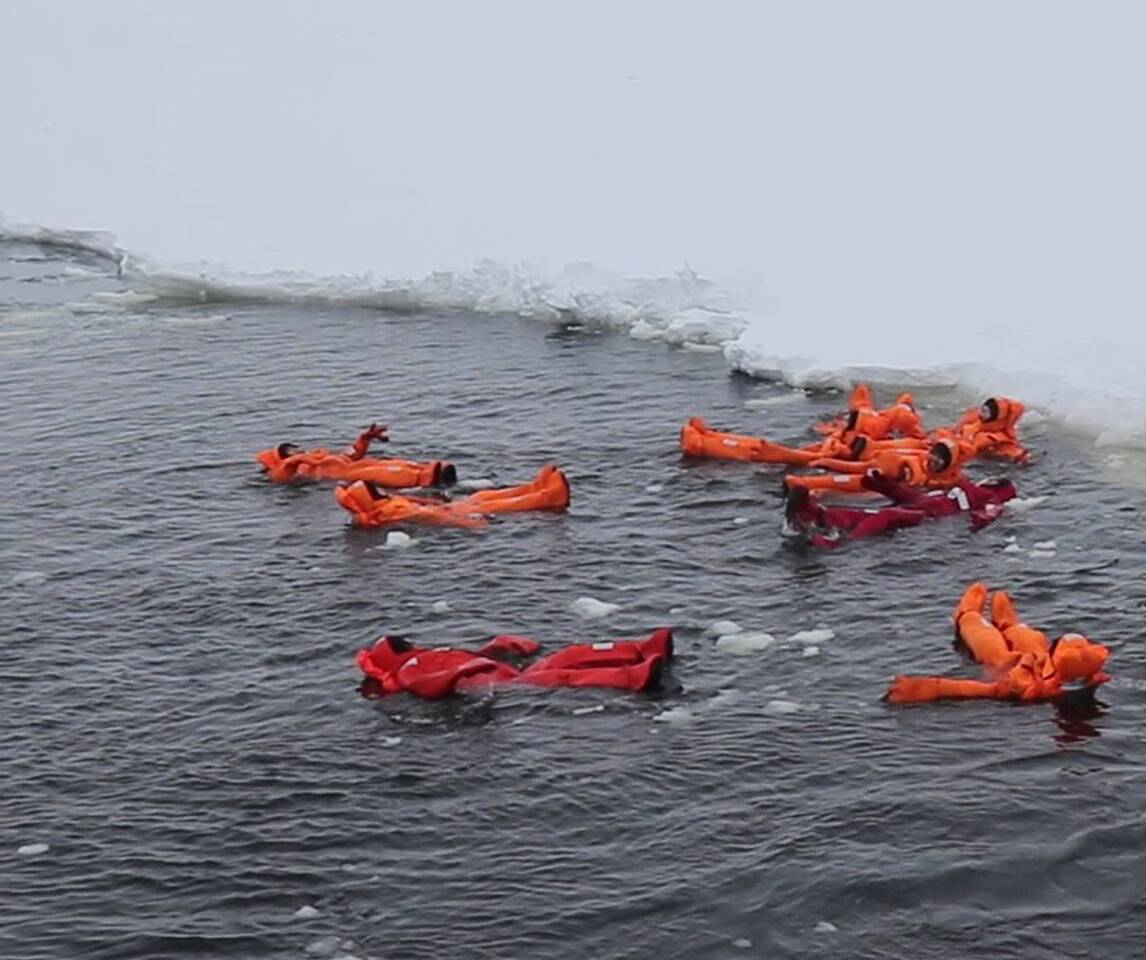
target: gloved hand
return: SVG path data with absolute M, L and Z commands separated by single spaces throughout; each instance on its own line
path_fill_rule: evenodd
M 380 442 L 389 442 L 388 431 L 388 425 L 372 422 L 363 434 L 372 440 L 376 440 Z

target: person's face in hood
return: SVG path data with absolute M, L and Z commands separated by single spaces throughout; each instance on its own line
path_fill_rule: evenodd
M 300 451 L 296 445 L 289 443 L 283 443 L 272 449 L 265 450 L 258 453 L 256 459 L 265 469 L 270 470 L 282 464 L 283 461 Z
M 378 667 L 385 672 L 392 673 L 397 670 L 413 648 L 410 642 L 401 637 L 384 636 L 376 643 L 371 652 L 371 658 Z
M 1055 645 L 1051 655 L 1056 671 L 1064 682 L 1087 679 L 1102 670 L 1109 655 L 1109 648 L 1101 644 L 1095 643 L 1078 634 L 1066 634 Z
M 928 464 L 930 472 L 934 474 L 941 473 L 950 467 L 952 460 L 952 456 L 950 448 L 945 443 L 937 443 L 932 448 L 930 452 Z

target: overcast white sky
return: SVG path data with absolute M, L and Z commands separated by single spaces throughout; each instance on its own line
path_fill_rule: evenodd
M 304 268 L 323 273 L 371 270 L 382 276 L 470 266 L 476 259 L 586 261 L 629 274 L 662 274 L 688 262 L 703 274 L 762 289 L 781 316 L 803 324 L 845 316 L 869 337 L 925 320 L 982 325 L 1023 317 L 1062 331 L 1089 322 L 1100 337 L 1114 338 L 1123 323 L 1141 329 L 1146 298 L 1146 4 L 1105 2 L 816 3 L 490 2 L 39 2 L 8 0 L 0 6 L 0 212 L 17 221 L 112 230 L 127 245 L 165 260 L 210 260 L 241 268 Z

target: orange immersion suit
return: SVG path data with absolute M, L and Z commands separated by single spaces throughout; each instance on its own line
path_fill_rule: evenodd
M 285 483 L 298 479 L 318 480 L 369 481 L 388 488 L 397 488 L 448 485 L 456 482 L 456 471 L 453 465 L 444 461 L 417 462 L 404 460 L 371 458 L 367 454 L 371 440 L 388 441 L 386 427 L 372 424 L 346 451 L 336 454 L 321 448 L 301 452 L 290 444 L 281 444 L 277 447 L 261 451 L 255 457 L 272 483 Z
M 530 511 L 564 511 L 570 503 L 570 487 L 565 474 L 553 465 L 546 465 L 531 482 L 514 487 L 479 491 L 461 499 L 447 501 L 401 495 L 390 495 L 363 481 L 336 487 L 334 493 L 337 502 L 352 515 L 352 522 L 358 527 L 374 527 L 399 523 L 421 523 L 454 526 L 478 527 L 487 525 L 486 515 Z
M 1010 597 L 1000 590 L 992 599 L 990 621 L 982 613 L 989 593 L 986 584 L 974 583 L 964 592 L 953 614 L 957 635 L 974 660 L 986 668 L 987 677 L 981 680 L 897 675 L 892 681 L 885 699 L 892 703 L 906 703 L 950 699 L 984 698 L 1041 701 L 1058 699 L 1067 691 L 1066 684 L 1079 680 L 1085 688 L 1094 688 L 1111 678 L 1103 671 L 1110 649 L 1077 634 L 1065 634 L 1053 644 L 1048 643 L 1046 635 L 1019 620 Z
M 875 408 L 870 388 L 865 384 L 858 384 L 853 390 L 849 400 L 849 411 L 846 416 L 816 425 L 814 429 L 821 434 L 845 437 L 849 434 L 862 434 L 875 439 L 883 439 L 897 434 L 901 437 L 923 439 L 927 434 L 921 419 L 915 408 L 913 396 L 909 393 L 900 394 L 893 405 L 881 410 Z
M 1016 400 L 1000 396 L 988 398 L 981 406 L 967 410 L 955 427 L 955 432 L 962 443 L 968 444 L 972 456 L 992 456 L 1021 463 L 1029 462 L 1030 453 L 1020 442 L 1017 431 L 1017 424 L 1025 409 L 1022 403 Z
M 828 474 L 789 475 L 784 478 L 787 488 L 854 494 L 867 493 L 863 478 L 865 474 L 873 473 L 912 485 L 932 489 L 950 489 L 967 480 L 962 470 L 966 459 L 964 447 L 948 437 L 940 437 L 932 442 L 929 449 L 913 449 L 908 446 L 891 446 L 880 448 L 870 460 L 852 461 L 825 459 L 813 461 L 809 466 L 834 471 Z M 933 456 L 937 451 L 944 466 L 938 467 L 932 465 Z
M 821 444 L 817 443 L 803 448 L 794 448 L 775 443 L 762 438 L 713 430 L 701 417 L 693 417 L 683 426 L 680 435 L 680 445 L 683 454 L 696 457 L 803 466 L 824 455 Z

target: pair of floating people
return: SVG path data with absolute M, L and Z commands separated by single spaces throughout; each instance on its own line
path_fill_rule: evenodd
M 1020 619 L 1008 594 L 1002 590 L 990 597 L 990 619 L 983 614 L 989 593 L 987 585 L 978 581 L 967 589 L 954 610 L 953 619 L 958 641 L 974 661 L 984 668 L 982 679 L 961 679 L 936 676 L 895 676 L 884 699 L 892 703 L 911 703 L 950 699 L 984 698 L 1026 701 L 1059 701 L 1081 694 L 1088 695 L 1111 678 L 1103 670 L 1109 655 L 1109 648 L 1075 633 L 1065 634 L 1051 644 L 1044 632 L 1031 627 Z
M 489 515 L 530 511 L 562 511 L 568 508 L 571 495 L 567 476 L 554 465 L 545 465 L 531 482 L 511 487 L 481 490 L 459 499 L 387 493 L 385 489 L 450 486 L 457 482 L 455 465 L 443 460 L 424 462 L 368 457 L 372 441 L 389 442 L 387 426 L 373 423 L 341 454 L 321 448 L 302 450 L 288 442 L 260 452 L 255 456 L 271 483 L 285 483 L 301 480 L 339 480 L 334 492 L 335 499 L 350 515 L 354 524 L 363 528 L 402 523 L 478 527 L 487 525 Z
M 1016 496 L 1015 486 L 1007 479 L 992 479 L 977 484 L 964 478 L 948 490 L 927 490 L 884 475 L 873 469 L 859 477 L 863 489 L 891 501 L 891 505 L 877 508 L 853 508 L 823 505 L 806 489 L 799 487 L 789 489 L 785 513 L 786 531 L 791 534 L 804 536 L 813 547 L 837 548 L 848 542 L 918 525 L 928 520 L 966 514 L 972 529 L 978 530 L 997 519 L 1007 502 Z
M 586 687 L 641 691 L 659 687 L 664 670 L 673 658 L 673 632 L 663 627 L 642 640 L 569 645 L 525 667 L 514 666 L 503 658 L 525 659 L 538 653 L 542 646 L 531 638 L 509 635 L 496 636 L 475 651 L 448 647 L 422 648 L 401 637 L 384 636 L 368 649 L 359 650 L 354 661 L 373 685 L 375 691 L 385 695 L 405 692 L 431 701 L 457 693 L 482 693 L 501 685 L 525 685 L 544 687 Z

